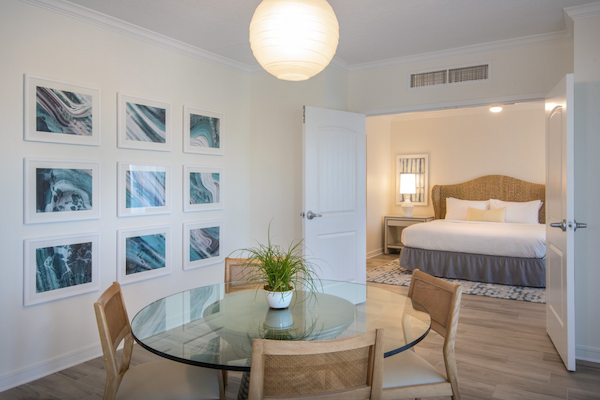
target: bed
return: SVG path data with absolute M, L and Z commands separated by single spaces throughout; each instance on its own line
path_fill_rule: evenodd
M 536 287 L 545 287 L 546 266 L 545 259 L 545 185 L 528 182 L 502 175 L 489 175 L 466 182 L 452 185 L 437 185 L 432 188 L 432 196 L 435 218 L 433 222 L 411 225 L 403 230 L 401 239 L 405 246 L 400 253 L 400 265 L 409 270 L 418 269 L 435 276 L 501 284 Z M 474 207 L 484 209 L 487 201 L 490 212 L 480 211 L 488 216 L 501 211 L 504 223 L 466 220 L 467 206 L 469 214 Z M 526 209 L 526 217 L 517 214 Z M 537 208 L 533 210 L 534 203 Z M 504 205 L 506 209 L 500 210 Z

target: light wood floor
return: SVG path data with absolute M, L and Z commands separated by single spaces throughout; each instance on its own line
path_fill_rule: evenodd
M 564 367 L 545 331 L 545 305 L 467 295 L 463 295 L 456 347 L 460 391 L 463 399 L 546 400 L 564 399 L 573 400 L 600 399 L 600 364 L 578 362 L 576 373 L 568 372 Z M 0 400 L 34 399 L 57 400 L 101 400 L 105 378 L 102 358 L 98 358 L 21 386 L 0 393 Z M 441 351 L 442 341 L 439 335 L 432 333 L 417 346 L 417 352 L 443 370 Z M 241 373 L 229 373 L 229 384 L 227 388 L 227 400 L 236 400 Z M 154 360 L 156 356 L 136 347 L 132 363 L 138 364 Z M 386 264 L 398 255 L 383 255 L 368 260 L 367 269 Z M 390 290 L 406 292 L 408 288 L 386 285 L 379 285 Z

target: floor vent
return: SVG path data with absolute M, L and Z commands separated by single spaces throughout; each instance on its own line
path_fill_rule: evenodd
M 489 63 L 480 65 L 446 69 L 442 70 L 427 72 L 415 73 L 410 75 L 410 87 L 415 88 L 438 85 L 442 85 L 465 82 L 487 80 L 489 77 Z

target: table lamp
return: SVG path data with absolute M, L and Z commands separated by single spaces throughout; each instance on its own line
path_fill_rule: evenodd
M 412 217 L 412 211 L 414 206 L 410 198 L 410 194 L 416 194 L 416 174 L 402 173 L 400 176 L 400 194 L 404 196 L 404 201 L 402 205 L 403 215 L 407 217 Z

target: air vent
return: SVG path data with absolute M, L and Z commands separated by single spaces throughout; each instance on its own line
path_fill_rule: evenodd
M 453 83 L 471 81 L 484 80 L 488 78 L 489 65 L 485 64 L 486 65 L 482 65 L 467 67 L 448 69 L 448 83 Z
M 464 82 L 478 81 L 487 80 L 489 77 L 489 64 L 481 64 L 481 65 L 461 67 L 451 68 L 435 71 L 415 73 L 410 75 L 410 88 L 417 88 L 429 86 L 452 84 Z
M 441 71 L 437 71 L 421 73 L 413 74 L 411 76 L 411 88 L 419 87 L 437 85 L 446 83 L 447 70 L 443 70 Z

